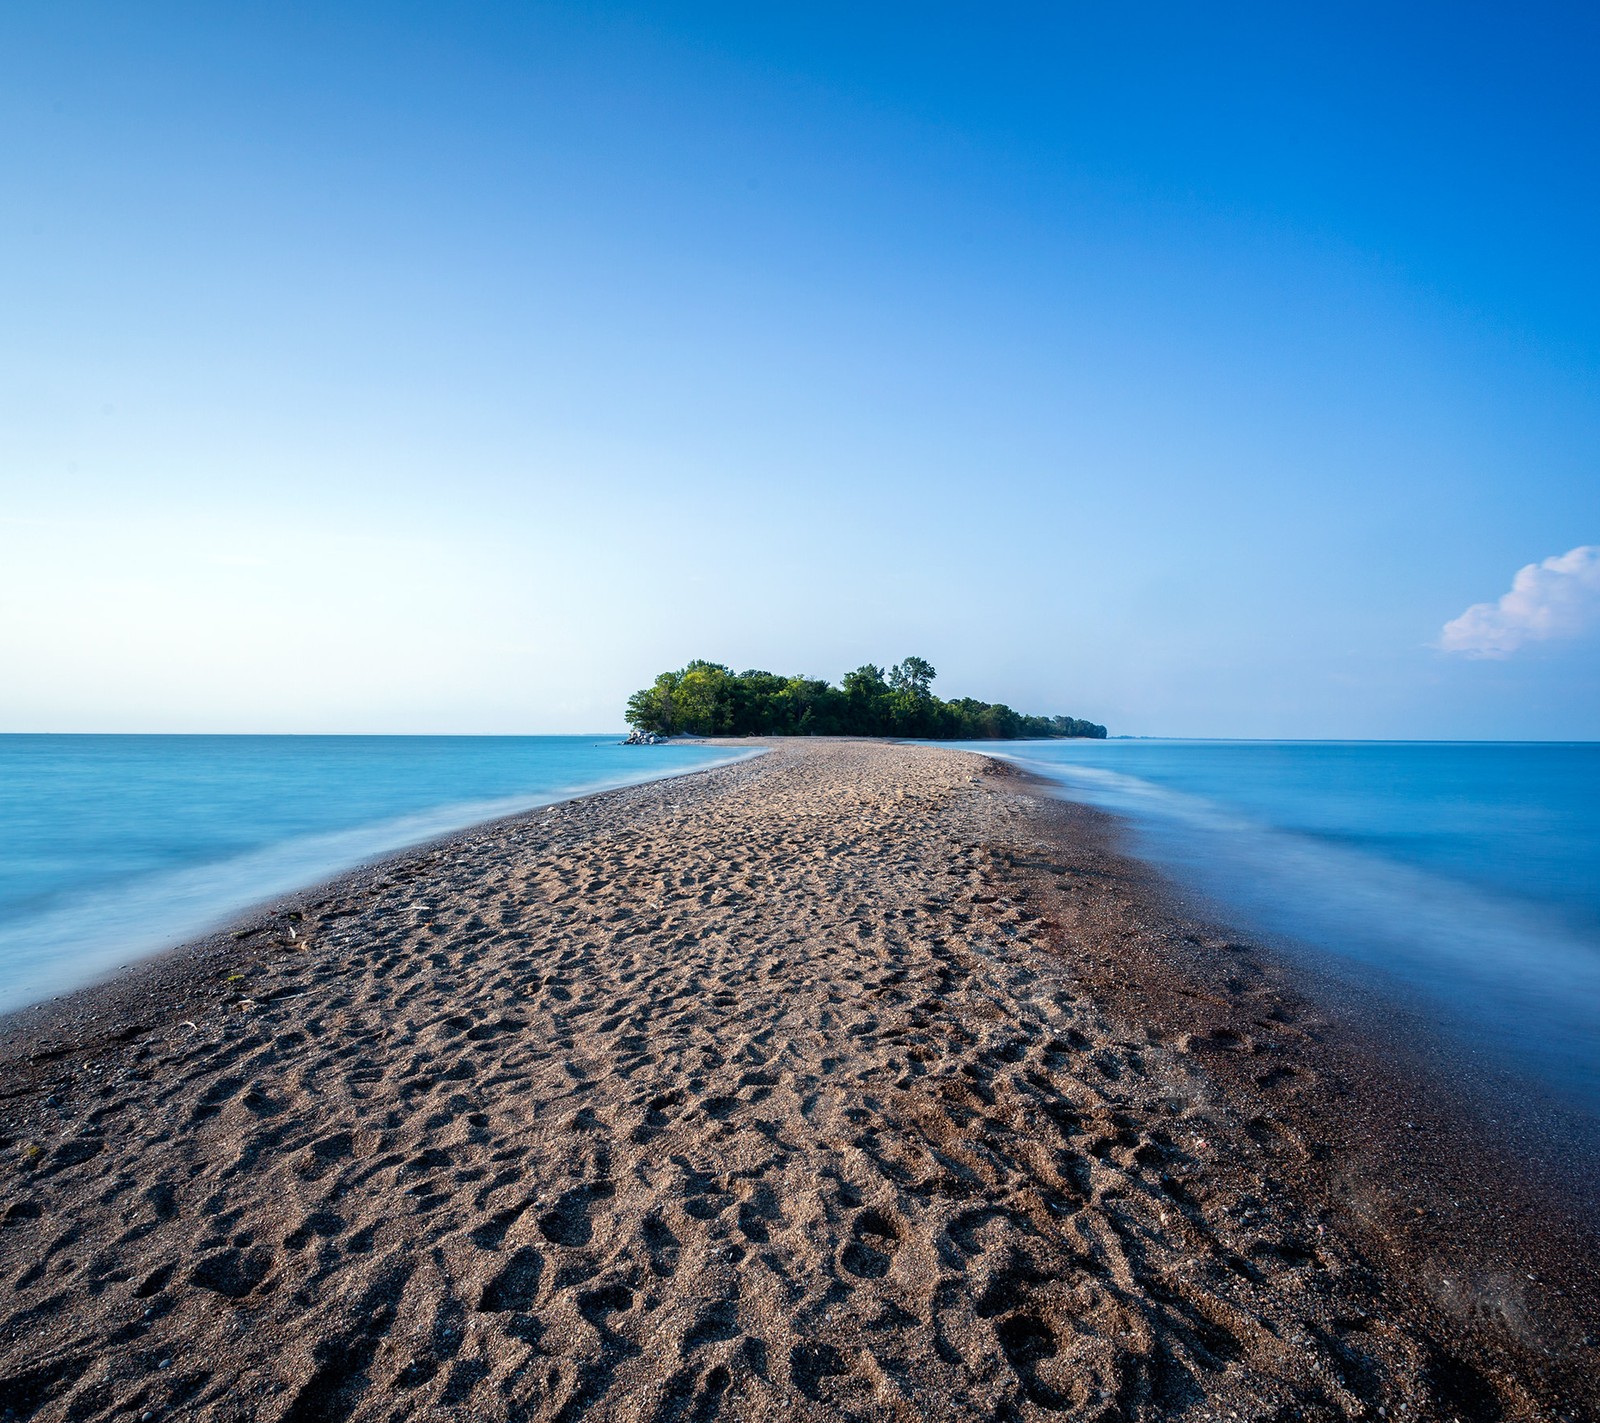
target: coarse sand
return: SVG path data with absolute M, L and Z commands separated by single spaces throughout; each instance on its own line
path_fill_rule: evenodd
M 1502 1189 L 1435 1129 L 1414 1155 L 1387 1145 L 1400 1089 L 1334 1058 L 1328 1028 L 1258 952 L 1167 913 L 1090 813 L 1060 807 L 1006 765 L 950 748 L 796 740 L 748 761 L 499 821 L 338 881 L 41 1014 L 16 1016 L 0 1041 L 0 1417 L 19 1419 L 1031 1419 L 1574 1418 L 1595 1416 L 1592 1237 Z

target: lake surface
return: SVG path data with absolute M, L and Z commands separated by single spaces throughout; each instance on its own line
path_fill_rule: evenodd
M 1600 744 L 1210 742 L 1112 741 L 973 743 L 972 749 L 1002 754 L 1054 781 L 1062 793 L 1124 816 L 1134 829 L 1134 849 L 1233 918 L 1310 955 L 1332 973 L 1401 994 L 1488 1064 L 1526 1074 L 1590 1111 L 1600 1108 Z
M 0 1012 L 74 987 L 153 951 L 199 936 L 247 908 L 374 858 L 474 823 L 578 795 L 739 759 L 744 753 L 696 745 L 622 747 L 615 736 L 477 737 L 136 736 L 4 735 L 0 737 Z

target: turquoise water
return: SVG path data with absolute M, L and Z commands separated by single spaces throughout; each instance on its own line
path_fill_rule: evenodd
M 1511 1067 L 1591 1109 L 1600 1108 L 1600 744 L 1376 743 L 1111 741 L 982 745 L 1054 780 L 1064 793 L 1125 817 L 1134 829 L 1134 849 L 1238 921 L 1314 956 L 1323 968 L 1405 997 L 1455 1040 L 1497 1067 Z
M 199 935 L 245 909 L 376 857 L 483 820 L 585 793 L 705 767 L 748 754 L 702 746 L 623 747 L 604 737 L 0 736 L 0 1012 L 77 986 L 135 958 Z

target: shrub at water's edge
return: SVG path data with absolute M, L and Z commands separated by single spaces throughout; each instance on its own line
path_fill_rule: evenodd
M 930 692 L 936 670 L 922 658 L 909 657 L 887 672 L 871 663 L 845 675 L 839 688 L 819 679 L 752 670 L 737 674 L 719 664 L 696 660 L 680 671 L 664 673 L 629 699 L 625 719 L 639 732 L 727 736 L 790 735 L 895 736 L 934 739 L 1106 738 L 1106 727 L 1073 717 L 1023 715 L 1002 704 L 988 704 L 967 697 L 945 702 Z

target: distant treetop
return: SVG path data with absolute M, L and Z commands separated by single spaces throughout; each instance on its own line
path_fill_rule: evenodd
M 677 672 L 667 672 L 628 699 L 626 721 L 641 732 L 719 736 L 808 735 L 886 736 L 932 739 L 1024 739 L 1069 737 L 1106 738 L 1106 727 L 1070 716 L 1025 716 L 1008 707 L 965 698 L 945 702 L 930 692 L 936 669 L 921 657 L 908 657 L 888 671 L 870 663 L 844 675 L 839 688 L 819 679 L 750 670 L 737 674 L 722 665 L 696 659 Z

